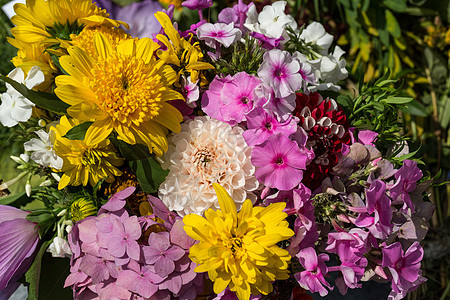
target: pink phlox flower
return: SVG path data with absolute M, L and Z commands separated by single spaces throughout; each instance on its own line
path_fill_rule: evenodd
M 188 8 L 192 10 L 199 10 L 207 8 L 211 6 L 212 6 L 212 0 L 187 0 L 183 2 L 182 3 L 181 5 Z
M 378 238 L 385 239 L 392 231 L 393 225 L 391 222 L 393 213 L 392 212 L 391 203 L 390 199 L 386 195 L 386 184 L 380 180 L 376 180 L 371 183 L 370 188 L 366 192 L 366 207 L 367 213 L 361 213 L 355 221 L 355 225 L 359 227 L 364 227 L 368 228 L 371 234 Z
M 280 98 L 284 98 L 292 94 L 293 94 L 301 88 L 303 81 L 301 74 L 299 73 L 300 69 L 300 63 L 296 58 L 292 57 L 289 52 L 276 49 L 272 49 L 264 54 L 262 63 L 258 70 L 258 75 L 265 84 L 273 88 L 276 97 Z
M 369 130 L 362 130 L 358 132 L 358 142 L 364 145 L 368 145 L 375 146 L 374 142 L 376 141 L 378 134 L 379 133 Z
M 391 287 L 395 293 L 400 293 L 409 291 L 417 287 L 424 280 L 420 275 L 420 264 L 423 257 L 423 250 L 419 243 L 415 242 L 404 252 L 400 243 L 396 242 L 388 246 L 384 245 L 382 249 L 382 267 L 386 268 L 390 271 L 392 279 Z
M 304 226 L 309 232 L 315 223 L 315 217 L 314 210 L 313 201 L 311 197 L 311 191 L 307 187 L 300 183 L 297 189 L 293 189 L 293 195 L 294 207 L 298 216 L 298 217 L 295 221 L 295 227 Z
M 353 228 L 348 232 L 344 231 L 340 232 L 332 232 L 328 233 L 328 245 L 325 250 L 331 253 L 336 253 L 338 256 L 346 254 L 342 252 L 349 252 L 361 258 L 367 252 L 368 246 L 365 241 L 367 240 L 368 236 L 368 232 L 358 228 Z
M 306 163 L 308 158 L 307 154 L 302 149 L 298 147 L 297 143 L 291 140 L 283 134 L 278 134 L 270 137 L 263 144 L 253 147 L 251 161 L 256 168 L 255 175 L 257 179 L 265 185 L 272 188 L 276 188 L 280 190 L 289 190 L 297 186 L 303 178 L 303 171 L 306 167 Z
M 247 126 L 248 130 L 243 133 L 243 136 L 248 145 L 252 147 L 261 144 L 271 136 L 280 133 L 289 136 L 297 131 L 297 119 L 291 115 L 284 118 L 277 117 L 274 113 L 270 113 L 261 108 L 262 107 L 257 107 L 249 113 L 246 117 L 247 121 Z
M 297 255 L 298 260 L 305 269 L 306 270 L 299 273 L 294 274 L 295 279 L 297 280 L 301 287 L 308 290 L 313 293 L 318 292 L 322 297 L 328 294 L 326 287 L 330 290 L 334 290 L 326 280 L 324 276 L 326 276 L 328 272 L 328 269 L 324 262 L 329 260 L 328 254 L 322 253 L 317 255 L 315 250 L 311 247 L 301 250 Z
M 236 3 L 232 8 L 228 7 L 223 9 L 219 14 L 218 17 L 218 21 L 222 23 L 226 23 L 227 24 L 232 23 L 236 24 L 234 26 L 238 28 L 242 31 L 246 30 L 246 29 L 243 25 L 247 17 L 247 12 L 249 8 L 253 5 L 254 5 L 252 1 L 248 5 L 244 4 L 242 0 L 239 0 L 237 5 Z
M 188 77 L 182 76 L 182 91 L 187 105 L 193 108 L 197 106 L 196 102 L 199 98 L 199 88 L 197 84 L 198 80 L 194 82 L 191 81 L 191 77 L 189 75 Z
M 148 242 L 149 246 L 143 248 L 145 260 L 146 264 L 153 264 L 154 266 L 155 273 L 164 278 L 166 277 L 175 270 L 175 262 L 182 258 L 186 252 L 178 246 L 170 244 L 169 232 L 160 232 L 158 233 L 151 233 Z
M 284 98 L 280 98 L 276 97 L 273 88 L 264 84 L 262 84 L 255 89 L 255 105 L 262 107 L 266 110 L 274 113 L 281 117 L 285 117 L 286 115 L 291 114 L 294 109 L 296 105 L 296 98 L 295 94 L 290 94 Z
M 158 275 L 150 271 L 143 266 L 138 267 L 134 269 L 124 270 L 120 273 L 117 279 L 116 284 L 127 289 L 132 292 L 134 292 L 145 298 L 149 298 L 153 295 L 158 291 L 158 284 L 163 280 Z
M 283 36 L 277 37 L 279 38 L 269 37 L 261 33 L 253 31 L 249 35 L 260 41 L 260 46 L 265 49 L 271 50 L 272 49 L 277 48 L 282 44 L 280 43 L 285 40 Z
M 395 174 L 396 181 L 394 185 L 390 188 L 390 196 L 394 203 L 395 204 L 403 202 L 403 210 L 409 207 L 413 213 L 415 208 L 413 204 L 409 195 L 410 192 L 414 191 L 417 185 L 417 181 L 421 179 L 423 175 L 422 171 L 417 167 L 417 162 L 410 160 L 404 160 L 403 165 Z
M 197 28 L 197 36 L 200 40 L 204 40 L 207 46 L 217 49 L 218 45 L 216 44 L 219 43 L 228 48 L 232 44 L 241 39 L 242 34 L 240 30 L 234 27 L 234 23 L 227 24 L 221 23 L 217 23 L 213 24 L 209 23 L 206 23 Z
M 113 220 L 113 230 L 110 235 L 108 242 L 108 253 L 115 257 L 120 258 L 126 253 L 130 259 L 139 260 L 140 254 L 140 250 L 139 246 L 137 242 L 141 235 L 141 230 L 136 215 L 128 218 L 122 222 L 118 219 Z
M 204 93 L 202 99 L 202 108 L 205 113 L 211 117 L 229 124 L 233 125 L 246 120 L 246 114 L 253 109 L 253 90 L 260 84 L 259 79 L 244 72 L 239 72 L 232 77 L 229 75 L 224 78 L 217 77 L 210 83 L 209 90 Z

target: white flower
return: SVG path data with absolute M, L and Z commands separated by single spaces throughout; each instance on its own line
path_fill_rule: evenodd
M 62 258 L 66 257 L 70 257 L 72 254 L 70 247 L 67 241 L 61 237 L 58 236 L 54 238 L 52 242 L 49 246 L 47 250 L 48 253 L 49 251 L 52 255 L 52 257 L 58 257 Z
M 197 106 L 196 102 L 199 98 L 199 88 L 197 84 L 198 80 L 196 82 L 192 82 L 190 76 L 186 77 L 182 76 L 181 79 L 182 79 L 182 83 L 183 95 L 185 98 L 186 103 L 189 107 L 193 108 Z
M 40 130 L 35 132 L 39 137 L 41 139 L 34 138 L 29 141 L 24 143 L 24 150 L 32 152 L 31 159 L 37 163 L 45 167 L 50 167 L 58 170 L 62 168 L 63 164 L 63 159 L 56 155 L 53 147 L 55 140 L 55 132 L 51 131 L 47 134 L 44 130 Z
M 12 127 L 16 125 L 20 122 L 26 122 L 31 116 L 34 103 L 24 97 L 10 85 L 6 83 L 7 91 L 1 95 L 2 103 L 0 106 L 0 122 L 7 127 Z M 30 89 L 44 82 L 44 75 L 38 66 L 33 66 L 28 73 L 28 75 L 25 79 L 23 70 L 19 68 L 15 69 L 8 74 L 8 77 L 20 83 L 25 84 L 28 89 Z
M 176 211 L 182 216 L 191 213 L 201 214 L 210 207 L 214 209 L 219 208 L 217 198 L 212 183 L 218 183 L 223 186 L 237 203 L 238 208 L 247 198 L 255 201 L 256 197 L 252 192 L 256 190 L 259 185 L 254 175 L 255 168 L 251 163 L 251 148 L 247 146 L 242 136 L 243 129 L 239 127 L 232 127 L 226 123 L 204 116 L 188 121 L 182 125 L 181 132 L 171 136 L 168 150 L 164 158 L 163 167 L 169 169 L 169 173 L 159 190 L 159 196 L 169 209 Z
M 306 43 L 310 43 L 314 45 L 317 45 L 321 47 L 321 54 L 326 55 L 330 46 L 333 41 L 333 36 L 325 31 L 323 25 L 317 22 L 313 22 L 307 26 L 303 31 L 300 36 Z
M 316 77 L 320 79 L 321 83 L 316 85 L 308 86 L 309 91 L 325 90 L 329 89 L 335 91 L 339 91 L 340 87 L 336 85 L 339 81 L 344 79 L 348 77 L 348 72 L 345 67 L 346 63 L 345 59 L 341 59 L 341 57 L 345 52 L 337 45 L 333 53 L 315 60 L 309 62 L 315 69 Z
M 270 5 L 264 6 L 263 10 L 258 15 L 255 5 L 252 5 L 247 12 L 247 18 L 245 22 L 244 26 L 251 31 L 255 32 L 260 33 L 268 37 L 278 39 L 283 35 L 285 43 L 289 38 L 285 30 L 286 26 L 290 26 L 292 29 L 297 30 L 297 24 L 294 19 L 291 15 L 286 15 L 284 12 L 287 2 L 285 1 L 278 1 Z

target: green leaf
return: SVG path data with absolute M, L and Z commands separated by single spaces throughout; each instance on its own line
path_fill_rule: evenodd
M 39 286 L 40 276 L 41 272 L 42 258 L 46 250 L 51 243 L 51 241 L 45 241 L 41 246 L 29 270 L 26 272 L 25 277 L 26 282 L 29 283 L 28 292 L 28 296 L 27 300 L 38 300 L 39 292 Z
M 410 102 L 413 101 L 413 98 L 409 97 L 389 97 L 380 101 L 389 104 L 405 104 Z
M 33 102 L 37 106 L 44 109 L 57 113 L 65 113 L 69 105 L 60 100 L 57 96 L 52 94 L 30 90 L 23 84 L 19 83 L 14 80 L 3 75 L 0 75 L 0 79 L 8 83 L 21 94 L 26 98 Z
M 385 0 L 381 3 L 383 3 L 383 5 L 392 10 L 396 12 L 404 12 L 407 8 L 407 6 L 406 1 L 402 0 Z
M 147 147 L 141 144 L 131 145 L 119 140 L 115 140 L 122 155 L 129 163 L 130 167 L 136 176 L 143 191 L 149 193 L 153 193 L 157 192 L 159 185 L 162 183 L 169 172 L 169 170 L 164 170 L 152 154 L 150 154 Z
M 397 20 L 390 10 L 386 10 L 385 12 L 386 22 L 386 28 L 389 33 L 395 38 L 399 38 L 401 35 L 401 29 L 397 21 Z
M 56 220 L 56 218 L 54 214 L 50 211 L 45 209 L 40 209 L 42 210 L 37 210 L 32 212 L 26 216 L 26 219 L 34 223 L 37 223 L 39 227 L 38 231 L 39 233 L 40 238 L 44 237 L 47 231 L 55 224 Z
M 5 205 L 9 205 L 18 208 L 34 200 L 33 199 L 32 197 L 28 197 L 25 192 L 21 192 L 23 193 L 12 194 L 7 196 L 1 197 L 0 198 L 0 204 Z M 32 193 L 32 194 L 36 192 L 38 190 L 33 188 Z
M 416 116 L 422 117 L 426 117 L 428 116 L 426 107 L 416 100 L 414 100 L 412 101 L 400 109 L 405 113 L 407 113 Z
M 88 129 L 93 123 L 94 122 L 87 121 L 75 126 L 68 131 L 64 136 L 66 138 L 70 140 L 84 140 L 86 133 Z
M 440 123 L 442 127 L 442 128 L 447 129 L 450 123 L 450 102 L 447 96 L 444 96 L 443 99 L 444 106 L 440 115 Z
M 381 112 L 383 112 L 385 107 L 384 106 L 382 103 L 378 102 L 372 102 L 371 105 L 377 110 Z

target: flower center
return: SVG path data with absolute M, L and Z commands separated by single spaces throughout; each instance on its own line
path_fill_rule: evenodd
M 265 124 L 265 128 L 268 130 L 272 130 L 272 124 L 268 122 Z
M 231 250 L 234 254 L 238 249 L 239 251 L 242 247 L 242 242 L 241 238 L 235 237 L 234 236 L 231 240 Z
M 93 73 L 97 75 L 89 85 L 96 95 L 96 103 L 101 110 L 108 114 L 116 125 L 133 125 L 138 126 L 143 122 L 147 121 L 158 115 L 162 107 L 161 102 L 162 102 L 161 91 L 163 88 L 160 75 L 154 74 L 152 64 L 145 64 L 143 60 L 132 57 L 124 56 L 117 54 L 113 54 L 105 60 L 100 61 Z
M 282 165 L 284 162 L 282 157 L 278 157 L 276 160 L 276 164 L 278 165 Z
M 82 154 L 81 161 L 84 166 L 99 166 L 102 162 L 103 153 L 100 151 L 93 149 L 86 149 Z
M 209 163 L 215 159 L 217 155 L 213 149 L 209 147 L 204 147 L 206 148 L 197 149 L 197 152 L 194 153 L 193 159 L 193 163 L 198 167 L 202 168 L 206 167 Z
M 248 104 L 249 102 L 249 98 L 245 96 L 244 96 L 239 100 L 244 104 Z

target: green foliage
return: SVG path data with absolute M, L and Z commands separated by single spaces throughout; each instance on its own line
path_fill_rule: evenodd
M 42 243 L 40 248 L 29 270 L 26 272 L 25 277 L 26 282 L 29 283 L 28 292 L 28 300 L 35 300 L 39 299 L 39 286 L 40 278 L 42 263 L 42 258 L 46 250 L 51 243 L 51 241 L 46 241 Z
M 139 144 L 131 145 L 119 140 L 114 141 L 122 155 L 128 162 L 131 169 L 136 176 L 143 191 L 147 193 L 153 193 L 157 192 L 160 185 L 165 179 L 169 172 L 169 170 L 164 170 L 156 159 L 154 155 L 150 154 L 146 146 Z
M 379 133 L 378 140 L 378 144 L 382 150 L 386 150 L 389 146 L 403 138 L 400 134 L 401 130 L 401 123 L 398 117 L 398 110 L 404 105 L 414 100 L 410 97 L 403 97 L 397 96 L 399 87 L 393 85 L 398 84 L 397 80 L 389 79 L 391 73 L 387 72 L 384 76 L 377 80 L 365 84 L 361 84 L 359 88 L 359 95 L 353 98 L 348 95 L 340 95 L 337 99 L 338 102 L 344 109 L 352 126 L 354 126 L 359 129 L 367 129 L 375 131 Z
M 77 35 L 80 34 L 83 29 L 85 25 L 83 24 L 79 25 L 77 21 L 76 20 L 73 24 L 67 23 L 63 25 L 59 23 L 54 23 L 54 25 L 50 27 L 46 27 L 46 31 L 53 37 L 59 39 L 70 40 L 70 35 L 73 34 Z
M 214 62 L 217 72 L 226 75 L 230 74 L 233 75 L 239 72 L 243 71 L 249 74 L 256 74 L 263 60 L 263 56 L 266 50 L 258 45 L 258 41 L 250 36 L 244 36 L 245 42 L 243 43 L 236 43 L 231 46 L 231 50 L 222 53 L 222 57 Z
M 93 123 L 94 122 L 87 121 L 75 126 L 68 131 L 63 137 L 64 137 L 70 140 L 84 140 L 86 133 L 88 129 Z

